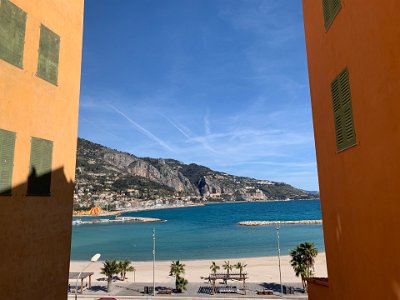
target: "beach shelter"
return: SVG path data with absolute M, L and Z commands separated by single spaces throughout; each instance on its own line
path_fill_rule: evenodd
M 78 277 L 78 275 L 81 282 L 80 288 L 80 292 L 82 295 L 83 287 L 83 282 L 88 276 L 88 288 L 91 288 L 91 276 L 95 273 L 91 272 L 81 272 L 83 273 L 77 272 L 70 272 L 69 275 L 69 280 L 74 280 L 74 285 Z M 79 275 L 80 273 L 80 277 Z

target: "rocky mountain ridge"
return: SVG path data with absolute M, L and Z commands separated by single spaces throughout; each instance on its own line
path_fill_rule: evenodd
M 86 206 L 93 206 L 93 202 L 98 201 L 109 204 L 116 201 L 138 201 L 171 199 L 188 199 L 200 201 L 246 201 L 288 199 L 302 199 L 315 198 L 316 194 L 292 187 L 288 184 L 231 175 L 222 172 L 214 171 L 206 167 L 195 164 L 185 164 L 176 160 L 170 159 L 141 158 L 131 154 L 119 151 L 79 138 L 78 140 L 75 197 L 76 203 Z

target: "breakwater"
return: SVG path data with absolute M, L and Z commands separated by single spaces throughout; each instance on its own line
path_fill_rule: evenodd
M 77 225 L 98 224 L 113 223 L 138 222 L 144 223 L 157 222 L 165 222 L 166 220 L 161 219 L 157 218 L 143 217 L 117 217 L 114 219 L 98 219 L 83 221 L 79 219 L 72 222 L 72 225 Z
M 246 226 L 260 226 L 279 225 L 284 225 L 303 224 L 322 224 L 322 220 L 299 220 L 297 221 L 242 221 L 238 223 L 239 225 Z

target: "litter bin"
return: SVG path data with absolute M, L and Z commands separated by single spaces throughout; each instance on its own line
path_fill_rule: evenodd
M 288 290 L 287 286 L 283 285 L 282 288 L 283 288 L 283 292 L 284 294 L 288 294 Z

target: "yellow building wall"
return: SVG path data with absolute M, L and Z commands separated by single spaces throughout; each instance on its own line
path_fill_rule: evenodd
M 78 116 L 80 85 L 83 21 L 83 0 L 12 0 L 12 2 L 27 13 L 23 62 L 22 70 L 0 59 L 0 129 L 16 132 L 16 140 L 12 183 L 13 191 L 10 197 L 0 196 L 0 259 L 0 295 L 6 299 L 66 299 L 67 291 L 70 252 L 73 191 L 73 183 L 75 174 Z M 51 197 L 37 197 L 27 196 L 27 180 L 29 172 L 31 137 L 37 137 L 53 141 L 53 148 Z M 58 87 L 36 76 L 41 23 L 60 36 L 60 46 L 58 76 Z
M 342 7 L 328 31 L 325 30 L 322 6 L 322 0 L 303 0 L 304 18 L 315 138 L 326 254 L 329 280 L 329 288 L 317 288 L 311 286 L 310 299 L 400 299 L 400 261 L 398 257 L 400 250 L 400 194 L 399 190 L 400 174 L 400 30 L 399 22 L 400 0 L 341 0 Z M 354 123 L 357 140 L 357 145 L 342 152 L 336 152 L 336 143 L 330 83 L 346 67 L 348 67 L 351 88 Z M 329 298 L 325 295 L 328 289 Z

